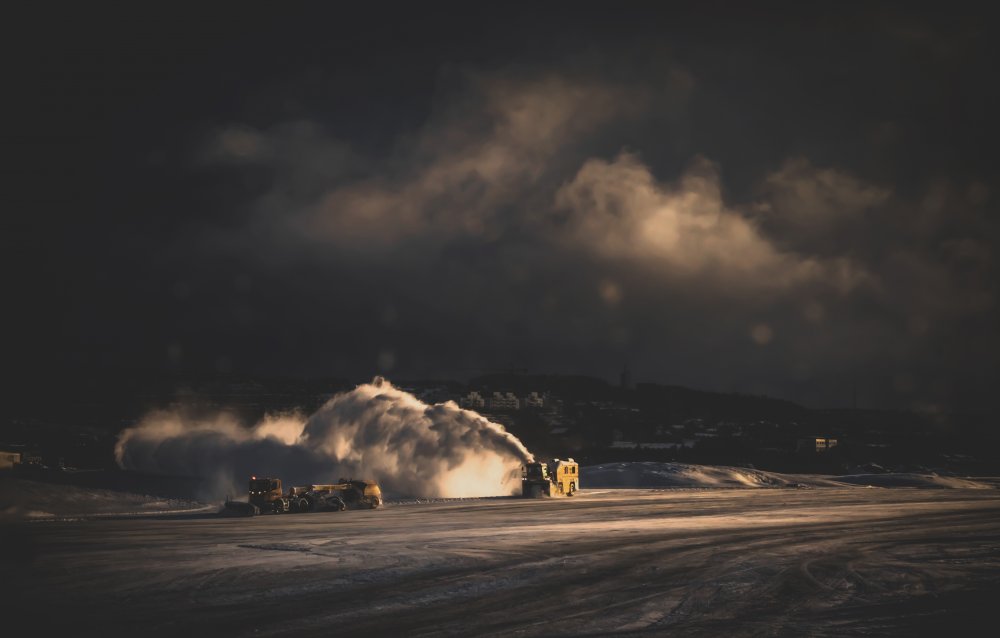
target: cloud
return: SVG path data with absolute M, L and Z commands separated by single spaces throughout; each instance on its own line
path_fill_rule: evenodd
M 867 359 L 875 369 L 897 359 L 913 362 L 929 357 L 941 335 L 963 321 L 995 311 L 991 227 L 984 219 L 991 196 L 981 182 L 931 181 L 923 190 L 905 192 L 843 166 L 820 166 L 801 153 L 780 160 L 742 189 L 732 189 L 732 169 L 696 152 L 681 155 L 670 134 L 688 138 L 685 129 L 650 128 L 651 114 L 667 109 L 675 117 L 686 98 L 705 84 L 685 72 L 661 74 L 675 90 L 598 75 L 500 72 L 464 75 L 460 85 L 440 94 L 423 125 L 399 135 L 385 150 L 362 153 L 332 136 L 319 121 L 297 120 L 259 129 L 224 127 L 208 142 L 201 166 L 251 177 L 262 185 L 245 203 L 243 222 L 201 234 L 205 250 L 264 269 L 259 281 L 280 274 L 282 290 L 270 302 L 292 341 L 300 325 L 312 330 L 295 351 L 324 365 L 343 360 L 398 374 L 432 374 L 464 367 L 513 366 L 594 371 L 627 358 L 639 373 L 731 390 L 760 383 L 780 395 L 783 377 L 822 385 Z M 722 347 L 736 353 L 725 372 L 709 367 L 698 353 Z M 298 299 L 295 313 L 282 312 L 288 299 Z M 665 163 L 663 145 L 678 157 Z
M 825 263 L 813 258 L 781 252 L 739 211 L 726 205 L 723 200 L 718 167 L 705 158 L 697 157 L 674 184 L 657 183 L 647 167 L 634 154 L 622 153 L 612 161 L 593 159 L 587 161 L 574 178 L 556 193 L 556 205 L 566 211 L 565 230 L 568 241 L 584 246 L 604 257 L 645 262 L 666 278 L 698 278 L 734 283 L 755 289 L 787 287 L 817 279 L 835 282 L 836 287 L 847 292 L 864 277 L 846 260 Z
M 505 208 L 522 204 L 520 198 L 545 176 L 554 155 L 573 140 L 604 121 L 633 109 L 635 98 L 622 90 L 597 84 L 575 84 L 553 76 L 522 83 L 507 79 L 474 82 L 476 110 L 470 113 L 465 108 L 422 132 L 402 175 L 378 176 L 328 191 L 317 203 L 310 205 L 301 221 L 301 232 L 345 247 L 364 240 L 367 250 L 385 248 L 418 235 L 429 235 L 436 241 L 457 237 L 490 235 L 512 220 L 501 217 Z
M 252 136 L 241 128 L 226 129 L 211 143 L 211 148 L 252 147 L 277 169 L 278 184 L 255 204 L 257 235 L 285 237 L 289 242 L 369 260 L 405 255 L 412 246 L 426 260 L 459 242 L 492 242 L 511 233 L 530 237 L 532 242 L 567 253 L 590 253 L 592 259 L 618 261 L 626 259 L 656 270 L 665 279 L 707 278 L 752 289 L 778 289 L 821 279 L 846 293 L 866 277 L 850 260 L 833 256 L 825 260 L 781 250 L 742 211 L 724 202 L 718 166 L 699 155 L 673 183 L 659 183 L 635 153 L 622 152 L 610 160 L 585 156 L 580 142 L 607 125 L 632 117 L 646 109 L 646 92 L 608 82 L 584 81 L 549 75 L 525 79 L 503 75 L 495 77 L 470 76 L 464 95 L 445 105 L 409 143 L 403 145 L 372 175 L 343 180 L 337 169 L 350 152 L 320 135 L 320 127 L 302 122 L 274 127 L 267 135 Z M 852 197 L 859 206 L 878 199 L 882 193 L 831 171 L 807 175 L 808 165 L 792 162 L 767 182 L 785 187 L 772 198 L 771 211 L 808 202 L 813 216 L 830 216 L 829 208 Z M 682 73 L 669 76 L 687 88 L 693 81 Z M 329 160 L 330 172 L 325 178 L 320 169 Z
M 362 243 L 364 254 L 383 254 L 401 242 L 440 243 L 454 238 L 492 236 L 511 221 L 502 215 L 505 209 L 522 203 L 521 198 L 546 176 L 558 154 L 606 121 L 638 112 L 645 98 L 640 90 L 593 81 L 571 81 L 558 76 L 518 77 L 467 75 L 463 96 L 445 104 L 417 134 L 401 142 L 391 156 L 372 166 L 341 142 L 328 138 L 317 122 L 299 121 L 276 125 L 264 132 L 237 125 L 225 127 L 211 137 L 202 154 L 203 166 L 252 165 L 270 167 L 275 186 L 252 204 L 250 223 L 264 234 L 353 251 Z M 354 161 L 353 179 L 344 179 Z
M 196 161 L 200 167 L 225 166 L 266 166 L 284 180 L 293 179 L 334 180 L 353 164 L 362 161 L 346 144 L 329 136 L 322 125 L 315 121 L 301 119 L 277 123 L 263 130 L 241 124 L 233 124 L 219 128 L 210 136 L 201 149 Z
M 800 157 L 786 161 L 782 167 L 766 176 L 762 185 L 764 195 L 755 210 L 758 218 L 770 234 L 791 248 L 812 252 L 837 253 L 850 248 L 850 233 L 862 232 L 871 220 L 865 217 L 874 213 L 889 200 L 892 190 L 867 183 L 843 170 L 816 167 L 808 159 Z

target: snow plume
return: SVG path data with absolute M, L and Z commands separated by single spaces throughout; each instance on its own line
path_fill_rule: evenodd
M 449 497 L 511 495 L 519 486 L 521 466 L 534 458 L 516 437 L 477 413 L 459 408 L 453 401 L 429 405 L 378 376 L 372 382 L 333 397 L 308 419 L 296 414 L 270 416 L 249 429 L 226 413 L 210 419 L 191 419 L 178 412 L 155 412 L 121 434 L 114 453 L 122 468 L 169 474 L 199 476 L 211 480 L 211 498 L 245 493 L 249 475 L 280 477 L 286 486 L 333 482 L 342 477 L 377 480 L 389 494 L 425 497 Z

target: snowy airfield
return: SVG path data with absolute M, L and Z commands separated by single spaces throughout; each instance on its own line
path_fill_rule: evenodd
M 845 477 L 792 476 L 742 469 L 663 464 L 615 464 L 582 469 L 585 490 L 573 498 L 529 500 L 506 498 L 413 500 L 399 497 L 380 510 L 237 518 L 216 517 L 214 507 L 128 496 L 116 511 L 113 493 L 95 496 L 92 514 L 45 502 L 44 487 L 34 487 L 31 511 L 18 505 L 9 490 L 3 493 L 3 600 L 37 629 L 92 634 L 199 635 L 471 635 L 516 636 L 602 635 L 745 636 L 994 635 L 993 610 L 1000 595 L 1000 493 L 994 480 L 914 474 L 886 474 Z

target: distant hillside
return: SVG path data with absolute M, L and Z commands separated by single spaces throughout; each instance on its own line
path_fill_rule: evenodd
M 511 374 L 507 373 L 494 373 L 480 376 L 470 379 L 468 387 L 493 391 L 511 391 L 519 394 L 532 391 L 549 392 L 568 399 L 587 398 L 594 400 L 611 400 L 619 398 L 622 393 L 621 389 L 611 385 L 603 379 L 580 375 Z
M 521 394 L 533 391 L 548 392 L 564 400 L 577 401 L 612 401 L 636 406 L 646 411 L 677 419 L 696 417 L 715 419 L 725 418 L 738 419 L 791 419 L 803 417 L 809 410 L 793 402 L 764 396 L 703 391 L 680 386 L 640 383 L 632 390 L 613 385 L 602 379 L 579 375 L 489 374 L 470 379 L 469 387 L 490 391 L 510 391 Z
M 696 390 L 679 386 L 667 386 L 655 384 L 641 383 L 636 386 L 635 401 L 641 408 L 655 410 L 657 406 L 664 406 L 675 416 L 695 416 L 720 419 L 788 419 L 801 418 L 809 412 L 806 408 L 789 401 L 758 395 L 751 395 L 736 393 L 722 393 Z

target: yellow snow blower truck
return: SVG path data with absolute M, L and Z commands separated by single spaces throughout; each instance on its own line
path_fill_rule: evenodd
M 522 496 L 527 497 L 553 496 L 558 495 L 572 496 L 580 487 L 579 478 L 579 465 L 571 458 L 566 460 L 554 459 L 548 462 L 535 462 L 527 464 L 523 467 L 522 480 Z

